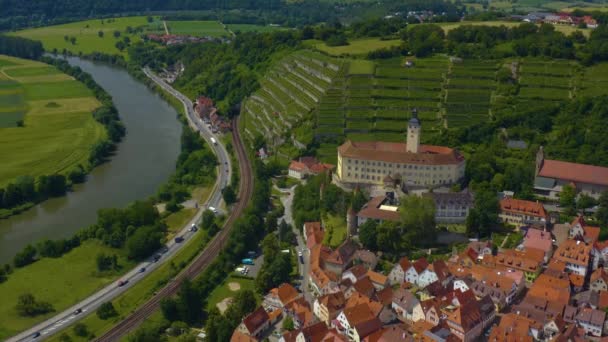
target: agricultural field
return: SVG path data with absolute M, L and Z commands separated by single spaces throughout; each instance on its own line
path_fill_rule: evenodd
M 585 69 L 581 85 L 581 89 L 578 93 L 579 96 L 595 96 L 604 95 L 608 94 L 608 63 L 601 63 Z
M 4 56 L 0 56 L 0 143 L 0 153 L 3 157 L 3 166 L 0 170 L 0 186 L 4 185 L 20 175 L 29 175 L 34 176 L 64 172 L 79 164 L 86 165 L 88 160 L 90 148 L 93 144 L 104 137 L 106 133 L 102 125 L 93 120 L 91 112 L 100 105 L 88 88 L 52 67 L 42 63 Z
M 568 61 L 554 60 L 550 61 L 527 58 L 521 60 L 519 68 L 519 77 L 520 89 L 517 98 L 518 102 L 523 102 L 532 100 L 537 101 L 545 101 L 566 100 L 574 96 L 573 88 L 574 84 L 575 66 L 572 62 Z
M 366 39 L 350 40 L 349 45 L 343 46 L 327 46 L 323 41 L 310 40 L 306 43 L 319 50 L 334 56 L 347 55 L 364 55 L 372 51 L 384 48 L 402 45 L 402 40 L 382 40 L 378 38 L 370 38 Z
M 141 32 L 126 33 L 127 26 L 133 29 L 141 28 L 143 32 L 154 23 L 148 23 L 145 16 L 129 17 L 107 19 L 97 19 L 52 26 L 24 30 L 15 32 L 9 34 L 41 41 L 45 50 L 50 52 L 55 49 L 59 52 L 66 50 L 76 54 L 80 52 L 84 54 L 95 52 L 101 52 L 109 54 L 119 54 L 126 56 L 126 50 L 121 51 L 114 45 L 119 41 L 127 37 L 133 42 L 139 41 Z M 121 32 L 119 37 L 114 36 L 115 31 Z M 73 37 L 76 39 L 73 45 L 69 37 Z M 100 32 L 104 33 L 100 36 Z
M 496 89 L 495 80 L 495 74 L 501 62 L 489 60 L 479 61 L 465 61 L 456 63 L 452 63 L 449 75 L 449 79 L 446 82 L 446 95 L 444 104 L 446 117 L 447 127 L 452 128 L 466 126 L 475 123 L 485 121 L 489 119 L 489 113 L 493 91 Z
M 111 282 L 117 277 L 117 271 L 106 274 L 96 274 L 96 257 L 99 253 L 116 254 L 122 271 L 134 268 L 134 263 L 126 258 L 123 251 L 110 248 L 96 241 L 87 241 L 83 245 L 72 250 L 60 258 L 44 258 L 25 268 L 15 270 L 6 281 L 0 285 L 0 336 L 3 340 L 53 315 L 52 313 L 36 317 L 22 317 L 17 314 L 15 307 L 19 295 L 26 293 L 32 293 L 37 300 L 50 302 L 58 313 Z
M 170 34 L 182 35 L 203 36 L 208 36 L 217 38 L 222 37 L 227 37 L 231 34 L 225 29 L 223 24 L 217 21 L 167 21 L 167 24 Z
M 311 51 L 300 51 L 287 56 L 277 62 L 261 81 L 261 88 L 250 96 L 246 101 L 242 109 L 245 135 L 251 140 L 257 135 L 263 136 L 273 145 L 280 146 L 280 151 L 286 155 L 298 154 L 293 144 L 283 144 L 285 137 L 289 136 L 299 143 L 306 145 L 313 141 L 311 113 L 317 108 L 319 102 L 331 84 L 336 75 L 344 69 L 340 61 Z

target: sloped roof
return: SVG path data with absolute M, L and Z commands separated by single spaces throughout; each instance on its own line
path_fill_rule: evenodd
M 258 330 L 258 329 L 269 321 L 269 315 L 262 306 L 261 306 L 248 315 L 243 319 L 243 323 L 249 332 L 253 333 Z
M 365 342 L 391 342 L 395 341 L 408 342 L 412 342 L 415 340 L 411 335 L 398 325 L 389 325 L 391 326 L 386 326 L 379 330 L 373 333 L 365 338 Z
M 539 176 L 576 182 L 594 184 L 608 186 L 608 168 L 604 167 L 582 164 L 561 161 L 545 159 L 539 172 Z
M 590 261 L 592 246 L 580 241 L 570 240 L 566 240 L 559 246 L 553 256 L 557 260 L 567 263 L 575 264 L 581 266 L 587 266 Z
M 367 275 L 372 282 L 378 284 L 386 284 L 388 280 L 388 277 L 384 275 L 377 272 L 371 271 L 373 270 L 368 270 L 367 273 Z
M 398 143 L 374 141 L 370 142 L 355 142 L 348 140 L 338 148 L 338 153 L 343 157 L 365 160 L 371 160 L 395 163 L 402 163 L 426 165 L 437 165 L 458 164 L 464 161 L 464 157 L 457 151 L 447 147 L 428 145 L 420 145 L 419 153 L 407 152 L 406 143 Z
M 270 290 L 271 294 L 277 297 L 283 305 L 285 305 L 290 302 L 294 300 L 300 296 L 300 293 L 291 285 L 287 283 L 282 283 L 278 288 L 274 288 Z
M 289 169 L 292 170 L 300 172 L 307 171 L 308 169 L 308 168 L 305 164 L 298 161 L 292 160 L 289 166 Z
M 428 260 L 427 262 L 426 258 L 422 257 L 414 262 L 412 265 L 412 266 L 416 271 L 419 274 L 426 269 L 429 265 Z
M 550 233 L 537 229 L 529 229 L 524 238 L 524 248 L 533 248 L 541 250 L 545 253 L 551 251 L 552 247 L 552 238 Z
M 348 264 L 353 258 L 355 254 L 358 249 L 358 247 L 352 240 L 348 239 L 342 243 L 338 248 L 331 253 L 325 261 L 341 265 Z
M 500 207 L 501 211 L 505 212 L 509 212 L 542 218 L 547 218 L 547 213 L 542 203 L 511 198 L 507 197 L 500 200 Z
M 367 203 L 363 207 L 356 215 L 360 217 L 386 221 L 397 222 L 401 219 L 400 213 L 398 211 L 384 210 L 379 208 L 386 201 L 386 196 L 378 196 L 373 198 Z

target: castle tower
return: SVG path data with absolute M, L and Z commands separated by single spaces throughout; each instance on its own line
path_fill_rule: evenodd
M 537 176 L 541 169 L 543 165 L 545 156 L 544 155 L 544 150 L 542 145 L 541 145 L 536 155 L 536 161 L 535 176 Z
M 412 111 L 412 118 L 409 120 L 408 125 L 406 141 L 406 146 L 407 152 L 417 153 L 419 152 L 420 138 L 420 131 L 421 127 L 417 115 L 417 110 L 415 107 Z

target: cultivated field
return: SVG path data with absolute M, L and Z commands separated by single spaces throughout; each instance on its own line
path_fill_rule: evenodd
M 89 155 L 90 147 L 97 141 L 106 135 L 103 126 L 94 120 L 91 113 L 99 104 L 87 87 L 52 67 L 42 63 L 8 57 L 0 55 L 0 74 L 3 78 L 0 82 L 0 153 L 3 157 L 0 173 L 0 186 L 4 185 L 18 176 L 23 175 L 34 176 L 64 172 L 79 164 L 86 165 Z
M 146 29 L 152 25 L 147 22 L 146 17 L 141 16 L 139 17 L 129 17 L 109 19 L 97 19 L 52 26 L 19 31 L 10 34 L 41 41 L 46 51 L 52 51 L 56 48 L 59 53 L 64 49 L 76 54 L 80 52 L 86 54 L 94 52 L 102 52 L 110 54 L 121 54 L 126 56 L 126 50 L 121 51 L 114 45 L 120 40 L 127 35 L 132 42 L 140 41 L 139 33 L 128 34 L 126 31 L 127 27 L 135 29 L 139 27 Z M 69 41 L 69 37 L 76 37 L 75 45 Z M 119 38 L 114 37 L 115 30 L 121 33 Z M 103 32 L 103 37 L 99 36 L 99 31 Z M 67 41 L 64 37 L 68 37 Z
M 453 29 L 463 25 L 471 25 L 494 26 L 503 26 L 510 27 L 519 26 L 522 22 L 510 21 L 461 21 L 463 22 L 447 23 L 437 23 L 437 25 L 441 26 L 446 33 Z M 556 30 L 565 34 L 568 35 L 577 30 L 582 32 L 586 36 L 590 36 L 591 29 L 581 29 L 573 26 L 565 25 L 554 25 Z M 417 25 L 409 25 L 408 28 L 409 30 Z

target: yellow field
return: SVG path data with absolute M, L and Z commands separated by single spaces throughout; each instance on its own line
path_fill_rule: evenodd
M 60 73 L 52 67 L 42 63 L 0 56 L 0 61 L 5 60 L 21 64 L 18 69 L 13 66 L 0 67 L 0 74 L 6 83 L 0 83 L 0 154 L 2 158 L 2 167 L 0 167 L 0 186 L 5 185 L 20 175 L 30 175 L 35 177 L 40 175 L 66 172 L 76 165 L 87 163 L 91 146 L 106 135 L 104 127 L 92 118 L 91 112 L 100 105 L 87 88 L 67 75 Z M 20 83 L 22 78 L 29 81 L 37 78 L 54 81 L 51 83 L 36 82 L 32 83 Z M 23 127 L 15 127 L 15 121 L 19 118 L 23 121 Z M 8 77 L 12 74 L 27 75 L 22 77 Z M 43 75 L 35 75 L 39 71 Z

